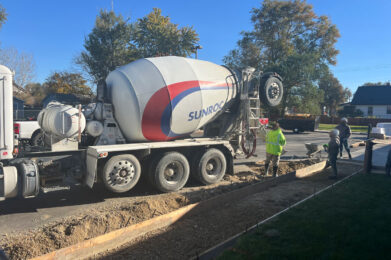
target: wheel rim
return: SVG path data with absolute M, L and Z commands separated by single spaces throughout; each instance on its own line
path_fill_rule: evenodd
M 274 83 L 271 83 L 268 89 L 268 98 L 271 100 L 277 100 L 279 97 L 281 92 L 280 87 L 277 83 L 273 82 Z
M 206 163 L 205 167 L 207 175 L 211 177 L 216 177 L 221 173 L 223 165 L 222 164 L 221 160 L 218 159 L 220 158 L 214 157 L 210 159 L 206 162 Z
M 135 174 L 135 166 L 129 161 L 125 160 L 121 160 L 121 161 L 116 162 L 109 173 L 108 180 L 108 184 L 112 186 L 125 186 L 129 184 L 134 178 Z
M 184 175 L 184 170 L 185 170 L 183 166 L 180 162 L 176 161 L 174 161 L 166 165 L 165 169 L 164 167 L 163 175 L 164 179 L 168 184 L 172 184 L 172 185 L 176 184 L 181 181 Z

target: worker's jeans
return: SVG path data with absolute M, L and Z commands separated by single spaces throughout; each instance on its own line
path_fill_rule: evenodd
M 343 148 L 344 146 L 345 148 L 345 149 L 348 153 L 349 154 L 350 154 L 350 150 L 348 142 L 348 138 L 344 139 L 341 139 L 340 142 L 340 154 L 342 154 Z
M 389 176 L 390 176 L 391 172 L 391 148 L 388 153 L 386 164 L 386 175 Z
M 326 167 L 331 166 L 333 171 L 334 176 L 337 176 L 337 166 L 336 164 L 338 155 L 338 151 L 335 151 L 337 152 L 333 154 L 329 153 L 329 155 Z
M 270 164 L 271 161 L 273 166 L 273 167 L 277 167 L 279 165 L 280 157 L 279 155 L 275 155 L 267 153 L 266 154 L 266 159 L 265 164 Z

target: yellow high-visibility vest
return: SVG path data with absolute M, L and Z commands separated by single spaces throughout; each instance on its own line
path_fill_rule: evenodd
M 286 141 L 285 137 L 282 132 L 281 129 L 276 129 L 278 130 L 272 130 L 267 133 L 266 140 L 266 152 L 270 154 L 277 155 L 281 155 L 283 148 L 283 147 L 286 143 Z

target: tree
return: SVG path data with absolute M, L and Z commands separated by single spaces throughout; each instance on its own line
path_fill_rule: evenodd
M 54 93 L 75 94 L 88 95 L 92 95 L 92 91 L 90 87 L 86 85 L 87 82 L 80 73 L 60 72 L 54 72 L 47 78 L 44 84 L 44 88 L 46 88 L 46 93 Z
M 8 67 L 12 70 L 15 71 L 14 82 L 23 88 L 27 83 L 29 83 L 34 79 L 35 75 L 35 63 L 34 58 L 31 54 L 20 52 L 14 48 L 8 48 L 4 49 L 0 49 L 0 63 Z
M 389 81 L 387 82 L 383 82 L 385 83 L 381 82 L 374 83 L 372 82 L 367 82 L 362 85 L 365 86 L 390 86 L 391 84 Z
M 80 65 L 85 72 L 87 72 L 95 83 L 102 79 L 106 78 L 109 72 L 113 71 L 116 67 L 124 65 L 138 58 L 138 54 L 134 45 L 132 42 L 134 29 L 132 25 L 120 15 L 117 16 L 113 11 L 109 11 L 101 10 L 95 21 L 95 25 L 92 31 L 85 39 L 84 47 L 85 51 L 81 52 L 80 56 L 76 58 L 76 63 Z
M 139 19 L 135 25 L 136 31 L 134 41 L 137 47 L 141 57 L 162 56 L 170 55 L 183 56 L 190 56 L 193 52 L 199 40 L 198 35 L 192 27 L 186 27 L 178 28 L 178 24 L 173 24 L 168 16 L 162 16 L 160 8 L 154 8 L 152 12 L 147 15 L 143 18 Z
M 318 84 L 320 89 L 324 90 L 324 98 L 321 106 L 325 106 L 330 115 L 336 115 L 338 105 L 348 100 L 347 97 L 350 94 L 351 97 L 351 93 L 348 89 L 344 89 L 342 85 L 337 78 L 336 78 L 329 72 L 321 76 Z
M 253 30 L 249 32 L 242 32 L 242 40 L 239 40 L 237 48 L 233 50 L 224 58 L 224 62 L 230 67 L 241 68 L 245 66 L 251 66 L 264 71 L 274 71 L 280 74 L 284 80 L 285 93 L 280 110 L 282 114 L 289 102 L 292 88 L 309 85 L 318 80 L 323 73 L 327 70 L 329 65 L 335 65 L 338 52 L 335 47 L 335 43 L 340 35 L 336 26 L 332 24 L 326 16 L 317 16 L 314 12 L 311 5 L 307 4 L 305 0 L 279 1 L 281 0 L 265 0 L 260 8 L 253 8 L 251 19 L 254 26 Z
M 129 20 L 125 20 L 121 15 L 117 15 L 113 12 L 101 10 L 96 19 L 95 26 L 92 31 L 85 39 L 84 48 L 86 49 L 76 59 L 76 63 L 81 66 L 84 71 L 88 73 L 96 84 L 100 79 L 105 79 L 109 72 L 113 71 L 116 67 L 127 64 L 137 59 L 146 57 L 168 55 L 188 56 L 193 53 L 198 42 L 198 35 L 192 27 L 186 27 L 178 28 L 178 25 L 171 23 L 170 18 L 162 15 L 160 9 L 154 8 L 152 12 L 143 18 L 134 23 L 130 23 Z
M 28 94 L 21 98 L 25 101 L 25 104 L 29 105 L 36 106 L 40 105 L 42 101 L 46 96 L 48 93 L 48 92 L 47 88 L 39 83 L 30 83 L 26 85 L 25 88 Z
M 344 102 L 350 102 L 351 99 L 353 95 L 350 89 L 348 88 L 344 88 L 343 93 L 344 98 Z
M 357 110 L 355 106 L 344 106 L 342 110 L 338 111 L 339 118 L 340 117 L 363 117 L 364 114 L 362 110 L 358 109 Z
M 0 6 L 0 28 L 1 28 L 3 24 L 4 24 L 7 19 L 7 14 L 4 8 L 5 7 L 2 7 L 1 3 Z
M 324 96 L 324 92 L 315 85 L 303 85 L 305 86 L 296 87 L 292 88 L 291 93 L 291 97 L 288 104 L 289 107 L 295 107 L 296 112 L 301 113 L 307 113 L 311 114 L 320 115 L 321 113 L 321 103 Z

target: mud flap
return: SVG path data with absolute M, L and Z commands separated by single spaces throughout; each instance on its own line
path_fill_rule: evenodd
M 95 152 L 90 149 L 88 149 L 87 154 L 86 163 L 87 169 L 87 173 L 84 184 L 89 187 L 92 188 L 96 180 L 97 169 L 98 155 L 96 154 L 96 150 Z

